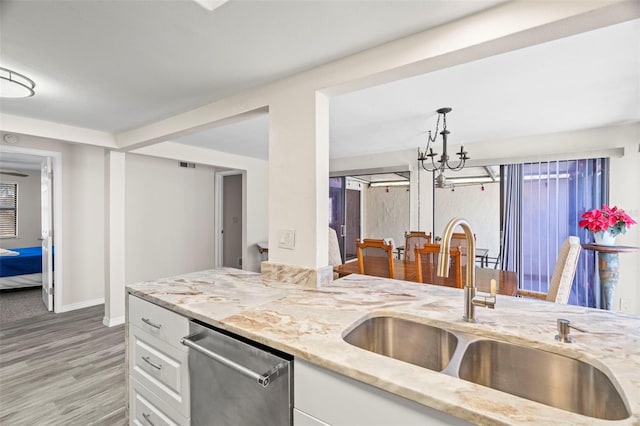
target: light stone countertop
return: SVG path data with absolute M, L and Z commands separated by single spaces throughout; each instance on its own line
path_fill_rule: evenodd
M 184 315 L 233 332 L 334 371 L 474 423 L 492 425 L 564 424 L 579 425 L 640 425 L 640 316 L 498 295 L 496 309 L 476 308 L 477 324 L 462 322 L 463 290 L 352 274 L 319 289 L 310 289 L 291 284 L 267 280 L 259 274 L 228 268 L 223 268 L 130 285 L 126 288 L 132 294 Z M 344 342 L 342 336 L 366 317 L 390 315 L 459 331 L 542 349 L 584 360 L 611 375 L 622 390 L 632 414 L 630 418 L 618 421 L 606 421 L 579 415 L 514 396 L 437 372 L 365 351 Z M 587 333 L 572 332 L 574 343 L 568 344 L 555 341 L 556 318 L 566 318 L 579 327 L 587 329 Z

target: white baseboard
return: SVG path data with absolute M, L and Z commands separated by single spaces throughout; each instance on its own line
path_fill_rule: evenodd
M 113 318 L 109 318 L 105 316 L 103 319 L 103 325 L 107 326 L 108 327 L 112 327 L 117 325 L 124 324 L 125 320 L 125 316 L 122 316 Z
M 67 305 L 63 305 L 60 312 L 66 312 L 84 308 L 102 304 L 106 303 L 104 298 L 100 298 L 98 299 L 94 299 Z

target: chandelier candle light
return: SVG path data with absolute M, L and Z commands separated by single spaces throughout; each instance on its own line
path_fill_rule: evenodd
M 440 172 L 436 180 L 436 185 L 440 187 L 445 187 L 446 180 L 444 174 L 445 169 L 456 171 L 461 170 L 465 165 L 466 160 L 470 158 L 464 150 L 464 146 L 461 146 L 460 151 L 456 153 L 459 161 L 455 164 L 450 164 L 447 149 L 448 136 L 450 133 L 447 128 L 446 115 L 453 110 L 449 107 L 444 107 L 437 110 L 438 116 L 435 132 L 435 136 L 432 137 L 432 132 L 429 130 L 427 144 L 424 153 L 418 149 L 418 160 L 423 169 L 429 172 L 438 171 Z M 438 153 L 433 151 L 432 144 L 436 141 L 439 127 L 440 119 L 442 115 L 443 129 L 440 133 L 443 140 L 443 152 L 436 164 L 434 157 L 438 156 Z M 430 158 L 431 166 L 428 163 Z

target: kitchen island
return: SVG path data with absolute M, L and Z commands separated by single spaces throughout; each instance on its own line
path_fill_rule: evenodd
M 290 354 L 295 358 L 356 380 L 472 423 L 517 425 L 528 424 L 640 424 L 640 316 L 497 295 L 496 310 L 477 309 L 478 324 L 462 322 L 463 290 L 353 274 L 316 290 L 265 279 L 259 274 L 228 268 L 221 268 L 127 286 L 129 293 L 180 314 L 229 331 Z M 529 347 L 538 348 L 588 362 L 611 376 L 626 400 L 631 417 L 613 422 L 579 415 L 514 396 L 437 372 L 360 349 L 345 342 L 342 337 L 365 319 L 375 316 L 392 316 Z M 557 318 L 566 318 L 579 327 L 586 329 L 586 333 L 573 332 L 574 344 L 560 343 L 554 339 Z

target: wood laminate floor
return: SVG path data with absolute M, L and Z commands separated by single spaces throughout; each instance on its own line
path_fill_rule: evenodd
M 47 314 L 0 325 L 0 426 L 60 425 L 125 425 L 125 367 L 124 360 L 125 336 L 124 325 L 108 328 L 103 325 L 104 306 L 100 305 L 71 312 L 59 314 Z

